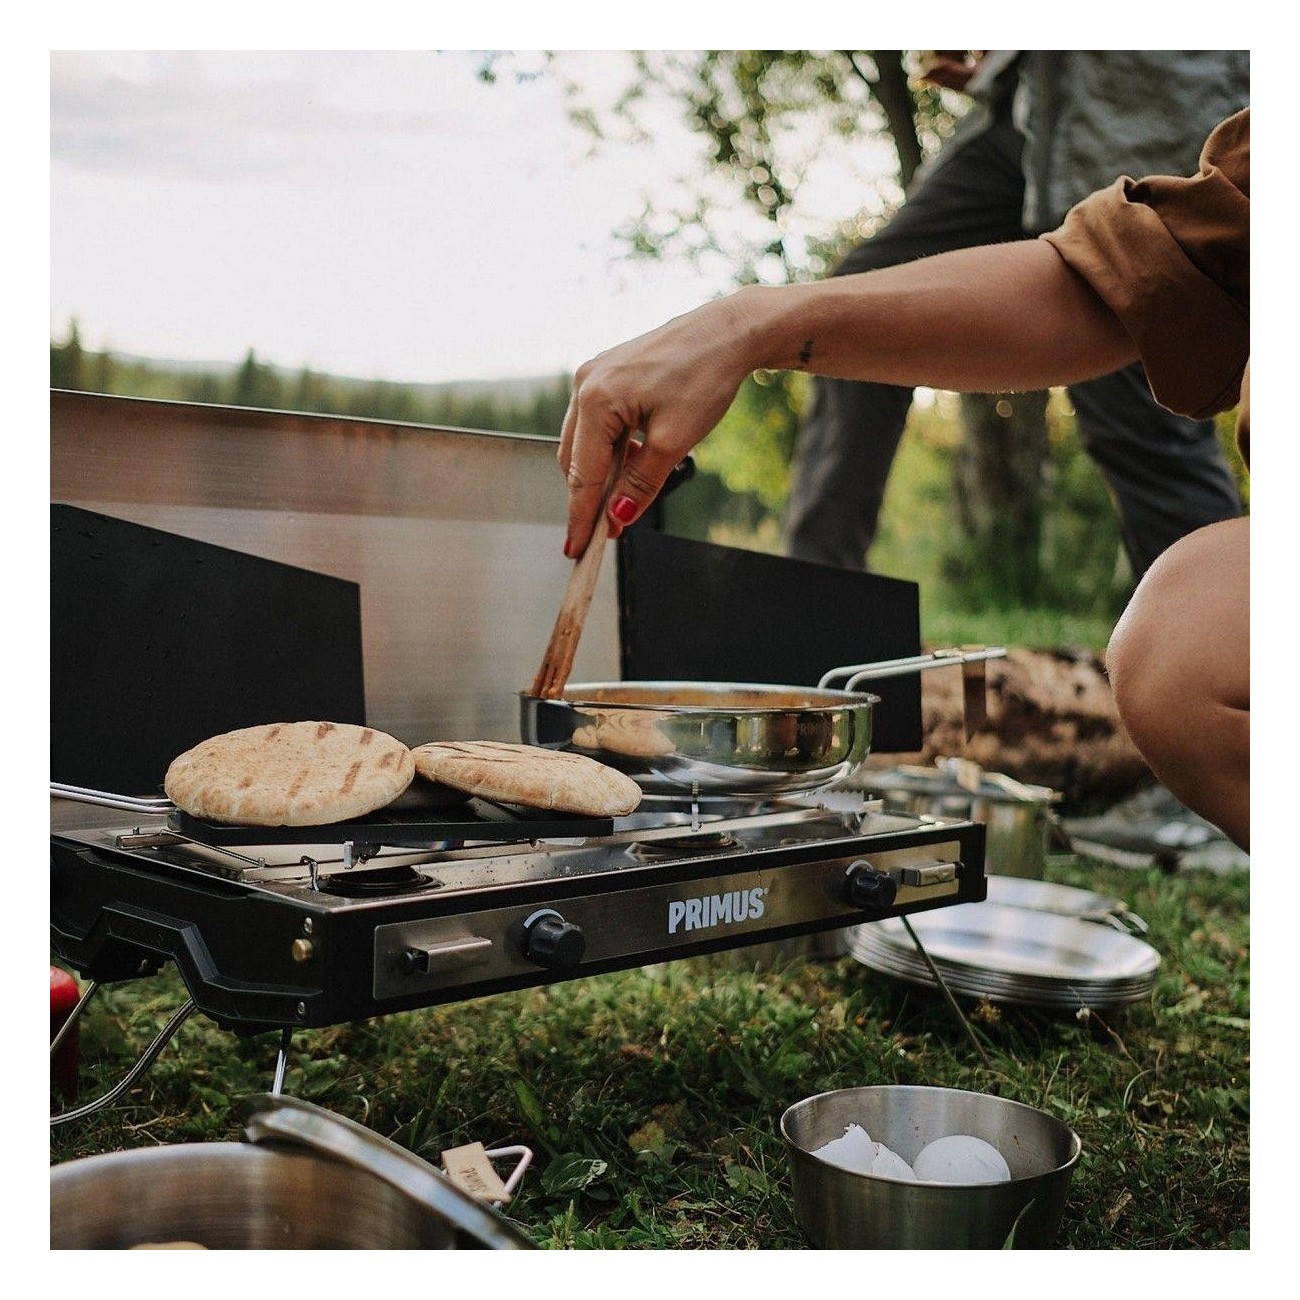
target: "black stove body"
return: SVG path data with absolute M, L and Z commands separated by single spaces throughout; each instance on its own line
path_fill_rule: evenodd
M 518 639 L 534 669 L 547 627 L 521 613 L 536 593 L 501 580 L 506 535 L 526 564 L 533 548 L 534 443 L 449 434 L 393 438 L 388 428 L 254 413 L 93 402 L 80 395 L 61 401 L 67 465 L 103 445 L 71 485 L 97 499 L 109 477 L 128 503 L 139 486 L 207 484 L 205 467 L 239 447 L 248 479 L 223 477 L 220 501 L 182 496 L 191 531 L 222 527 L 262 539 L 260 556 L 63 505 L 52 509 L 52 576 L 60 644 L 52 663 L 52 780 L 140 795 L 110 808 L 53 800 L 51 938 L 54 956 L 97 984 L 132 978 L 175 962 L 199 1011 L 237 1032 L 323 1026 L 805 934 L 985 898 L 983 826 L 886 812 L 856 796 L 829 793 L 773 804 L 674 806 L 648 797 L 633 817 L 593 822 L 495 806 L 441 802 L 426 790 L 360 823 L 309 832 L 257 831 L 192 823 L 156 797 L 170 758 L 209 735 L 279 717 L 374 721 L 366 701 L 400 718 L 414 692 L 383 657 L 363 666 L 358 585 L 269 558 L 300 534 L 314 538 L 333 571 L 368 573 L 372 642 L 427 651 L 420 671 L 436 678 L 437 650 L 426 625 L 461 627 L 464 640 L 441 652 L 459 684 L 406 740 L 461 734 L 517 704 L 507 667 Z M 836 663 L 911 655 L 920 650 L 916 585 L 659 535 L 642 524 L 618 541 L 618 642 L 623 676 L 813 683 Z M 918 681 L 882 682 L 876 748 L 911 752 L 922 739 Z M 386 585 L 409 553 L 437 553 L 446 560 L 414 590 Z M 171 470 L 138 481 L 117 471 L 142 438 Z M 358 480 L 317 475 L 327 436 L 358 471 Z M 520 484 L 505 515 L 479 489 L 505 473 Z M 285 493 L 297 512 L 270 533 L 256 526 Z M 440 617 L 412 623 L 408 607 L 433 603 Z M 483 540 L 462 548 L 469 515 Z M 772 617 L 780 611 L 817 610 L 816 617 Z M 483 554 L 496 566 L 475 584 Z M 408 546 L 387 550 L 396 529 Z
M 821 931 L 986 897 L 983 825 L 893 814 L 847 796 L 841 809 L 804 801 L 717 812 L 655 810 L 616 820 L 608 834 L 503 843 L 460 841 L 394 849 L 356 843 L 205 845 L 177 832 L 174 818 L 139 819 L 101 808 L 93 824 L 52 834 L 52 946 L 56 957 L 100 984 L 151 973 L 174 960 L 197 1007 L 221 1025 L 241 1032 L 328 1025 Z

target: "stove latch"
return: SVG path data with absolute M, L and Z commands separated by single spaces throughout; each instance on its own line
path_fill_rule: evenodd
M 922 888 L 954 881 L 957 877 L 958 863 L 938 861 L 900 868 L 901 883 L 906 886 Z
M 491 940 L 483 937 L 471 936 L 431 945 L 406 947 L 399 960 L 401 968 L 408 974 L 434 975 L 486 964 L 493 945 Z

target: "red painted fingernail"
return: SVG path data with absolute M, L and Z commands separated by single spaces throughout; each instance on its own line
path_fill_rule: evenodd
M 610 514 L 621 523 L 628 524 L 635 518 L 637 511 L 637 504 L 633 499 L 627 496 L 619 496 L 610 507 Z
M 563 549 L 563 552 L 566 558 L 573 558 L 573 551 L 571 539 L 566 538 Z

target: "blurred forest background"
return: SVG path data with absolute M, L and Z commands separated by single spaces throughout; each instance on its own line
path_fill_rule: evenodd
M 913 51 L 676 51 L 629 53 L 627 85 L 615 102 L 597 105 L 562 54 L 549 56 L 545 73 L 563 80 L 573 128 L 586 133 L 594 150 L 611 138 L 654 146 L 638 112 L 653 98 L 675 104 L 701 147 L 677 189 L 645 203 L 618 232 L 630 258 L 727 258 L 737 284 L 794 282 L 824 276 L 843 251 L 888 220 L 917 168 L 951 132 L 967 101 L 916 82 Z M 1065 393 L 958 395 L 920 390 L 892 475 L 870 568 L 922 584 L 923 633 L 929 641 L 982 640 L 1024 645 L 1102 647 L 1132 585 L 1107 489 L 1083 451 Z M 569 395 L 567 375 L 423 386 L 280 368 L 250 349 L 241 361 L 207 366 L 83 350 L 74 322 L 67 337 L 51 341 L 51 386 L 139 397 L 302 411 L 557 437 Z M 696 482 L 667 503 L 668 525 L 673 532 L 730 545 L 778 552 L 796 430 L 809 383 L 803 374 L 758 372 L 745 383 L 720 427 L 696 452 Z M 840 225 L 811 236 L 793 220 L 802 178 L 830 136 L 890 146 L 896 166 Z M 486 56 L 478 72 L 485 82 L 513 75 L 511 54 Z M 1220 423 L 1231 464 L 1237 462 L 1230 415 Z

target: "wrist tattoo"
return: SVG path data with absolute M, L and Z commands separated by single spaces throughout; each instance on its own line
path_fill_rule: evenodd
M 813 340 L 809 339 L 804 341 L 803 345 L 798 354 L 799 363 L 801 368 L 807 366 L 811 359 L 813 352 Z

